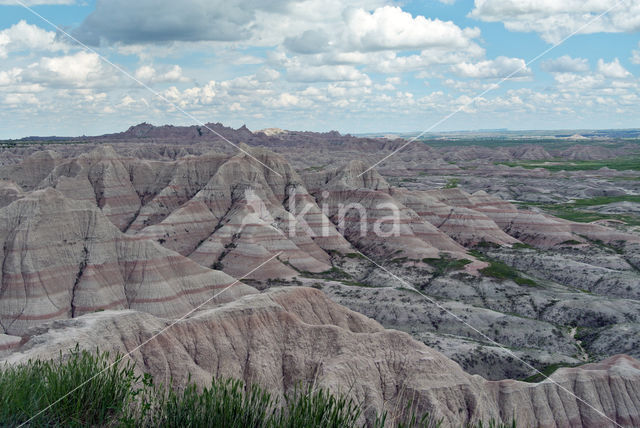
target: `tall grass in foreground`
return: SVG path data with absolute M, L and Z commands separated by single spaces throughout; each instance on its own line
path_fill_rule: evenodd
M 77 346 L 68 357 L 45 361 L 38 360 L 15 366 L 6 365 L 0 368 L 0 426 L 17 426 L 26 422 L 32 427 L 168 427 L 289 428 L 300 427 L 319 428 L 362 427 L 362 408 L 349 398 L 323 390 L 299 389 L 292 394 L 278 399 L 256 385 L 249 386 L 238 380 L 229 379 L 221 380 L 213 379 L 210 386 L 201 389 L 191 382 L 180 392 L 154 383 L 150 375 L 137 376 L 133 362 L 120 361 L 120 354 L 112 359 L 109 353 L 80 351 Z M 443 425 L 442 421 L 433 418 L 427 414 L 418 416 L 410 403 L 401 419 L 392 420 L 385 414 L 378 416 L 372 426 L 376 428 L 391 426 L 406 428 L 437 428 Z M 502 428 L 506 425 L 491 422 L 466 425 L 470 428 Z
M 92 425 L 97 426 L 109 425 L 122 414 L 135 398 L 135 384 L 138 380 L 134 373 L 134 365 L 128 362 L 111 365 L 109 352 L 101 353 L 79 352 L 77 346 L 67 361 L 63 360 L 61 355 L 58 361 L 30 361 L 26 364 L 17 366 L 8 365 L 0 369 L 0 426 L 15 426 L 25 422 L 34 416 L 30 426 L 65 426 L 72 427 Z M 42 414 L 37 414 L 63 396 L 67 396 Z M 95 378 L 81 387 L 77 387 L 97 374 Z

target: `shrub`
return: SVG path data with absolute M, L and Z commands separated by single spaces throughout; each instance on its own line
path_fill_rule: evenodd
M 446 255 L 445 255 L 440 258 L 426 258 L 422 259 L 423 262 L 430 265 L 435 268 L 434 275 L 440 275 L 446 273 L 450 271 L 462 270 L 466 265 L 471 263 L 471 260 L 465 259 L 454 259 Z
M 353 259 L 364 259 L 365 257 L 359 253 L 352 253 L 354 252 L 345 254 L 345 257 Z
M 511 280 L 520 285 L 537 286 L 536 282 L 530 279 L 522 277 L 517 270 L 502 262 L 497 260 L 489 260 L 489 266 L 480 270 L 483 275 L 495 278 L 501 280 Z

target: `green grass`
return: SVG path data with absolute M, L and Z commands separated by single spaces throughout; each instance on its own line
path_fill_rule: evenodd
M 123 414 L 127 408 L 136 398 L 135 385 L 139 379 L 134 373 L 134 367 L 130 362 L 110 366 L 110 353 L 93 354 L 85 351 L 81 352 L 76 348 L 65 362 L 61 357 L 56 361 L 32 361 L 20 366 L 5 366 L 0 371 L 0 426 L 16 426 L 35 416 L 30 426 L 66 426 L 73 427 L 105 425 Z M 37 414 L 51 403 L 55 404 L 41 414 Z M 93 380 L 83 385 L 88 378 Z M 61 396 L 66 398 L 56 403 Z M 75 390 L 80 385 L 84 386 Z
M 640 171 L 640 157 L 627 157 L 623 158 L 618 158 L 602 160 L 596 160 L 582 161 L 550 160 L 503 162 L 498 163 L 513 167 L 520 166 L 527 169 L 541 168 L 546 169 L 552 172 L 565 171 L 576 171 L 597 170 L 605 167 L 619 171 L 630 170 Z
M 462 270 L 467 265 L 471 263 L 471 260 L 465 259 L 454 259 L 445 255 L 440 258 L 426 258 L 422 259 L 423 262 L 435 268 L 434 274 L 439 275 L 452 271 Z
M 6 365 L 0 368 L 0 426 L 12 427 L 27 423 L 31 426 L 46 427 L 74 427 L 97 426 L 122 427 L 179 427 L 278 428 L 315 427 L 345 428 L 362 426 L 363 407 L 348 397 L 331 393 L 323 389 L 299 388 L 284 397 L 276 397 L 257 385 L 248 385 L 236 379 L 213 379 L 208 387 L 200 388 L 190 381 L 180 392 L 155 383 L 150 375 L 137 376 L 133 363 L 121 361 L 118 354 L 113 360 L 108 353 L 80 351 L 77 346 L 67 358 L 55 360 L 37 360 L 14 366 Z M 407 428 L 420 427 L 440 427 L 443 422 L 427 414 L 417 414 L 410 402 L 402 415 L 397 415 L 392 426 Z M 516 427 L 515 422 L 508 426 L 491 421 L 487 423 L 477 422 L 466 427 Z M 381 428 L 390 423 L 387 413 L 374 417 L 373 426 Z
M 365 257 L 359 253 L 355 253 L 351 252 L 353 253 L 348 253 L 344 255 L 346 257 L 352 259 L 365 259 Z
M 634 215 L 618 214 L 607 214 L 588 211 L 584 210 L 589 207 L 627 201 L 630 202 L 640 203 L 640 195 L 622 195 L 618 196 L 605 196 L 583 199 L 579 199 L 568 203 L 548 204 L 528 203 L 524 204 L 538 207 L 544 210 L 544 211 L 557 217 L 576 222 L 592 222 L 598 220 L 616 220 L 621 221 L 631 226 L 635 226 L 640 225 L 640 217 Z
M 532 383 L 537 383 L 542 381 L 548 377 L 552 374 L 558 369 L 564 367 L 575 367 L 578 365 L 574 365 L 559 363 L 555 364 L 552 364 L 545 367 L 539 371 L 543 374 L 537 373 L 526 378 L 522 379 L 522 381 Z
M 332 267 L 332 268 L 326 271 L 316 274 L 320 276 L 321 277 L 331 279 L 348 279 L 352 278 L 350 274 L 341 269 L 336 267 Z
M 498 260 L 487 257 L 486 255 L 477 250 L 472 250 L 468 252 L 480 260 L 486 261 L 489 265 L 485 268 L 479 270 L 480 274 L 500 280 L 511 280 L 520 285 L 535 287 L 539 286 L 536 282 L 528 278 L 523 278 L 519 271 L 503 262 Z
M 630 225 L 637 225 L 640 220 L 634 216 L 611 214 L 606 214 L 591 212 L 587 212 L 575 209 L 575 208 L 560 206 L 548 206 L 550 207 L 544 210 L 555 216 L 566 220 L 583 223 L 587 223 L 599 220 L 618 220 Z
M 577 207 L 582 207 L 602 205 L 619 202 L 633 202 L 640 203 L 640 195 L 621 195 L 617 196 L 603 196 L 591 198 L 574 200 L 571 204 Z
M 573 239 L 569 240 L 567 240 L 562 242 L 560 245 L 577 245 L 581 244 L 581 242 Z
M 514 243 L 512 246 L 512 248 L 517 249 L 534 249 L 536 248 L 526 243 L 522 243 L 518 242 L 519 243 Z
M 500 261 L 494 260 L 489 262 L 489 266 L 480 270 L 483 275 L 495 278 L 501 280 L 511 280 L 520 285 L 533 286 L 537 286 L 536 282 L 530 279 L 522 277 L 517 270 L 506 264 Z

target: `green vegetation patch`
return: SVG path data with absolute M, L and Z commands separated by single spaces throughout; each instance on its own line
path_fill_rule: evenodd
M 466 259 L 454 259 L 445 255 L 440 258 L 426 258 L 422 259 L 423 262 L 435 268 L 434 274 L 439 275 L 444 274 L 451 271 L 456 271 L 464 269 L 464 267 L 473 261 Z
M 522 379 L 522 381 L 532 383 L 537 383 L 542 381 L 548 377 L 552 374 L 558 369 L 564 367 L 577 367 L 578 365 L 565 364 L 561 363 L 552 364 L 545 367 L 540 370 L 540 373 L 537 373 L 526 378 Z
M 520 285 L 531 286 L 539 286 L 536 282 L 530 279 L 522 277 L 518 271 L 512 267 L 498 260 L 489 260 L 489 266 L 480 270 L 483 275 L 495 278 L 501 280 L 511 280 Z
M 63 361 L 61 355 L 59 361 L 31 361 L 27 364 L 16 366 L 6 365 L 0 369 L 0 426 L 16 426 L 29 421 L 30 426 L 105 426 L 123 416 L 127 410 L 136 400 L 136 383 L 141 379 L 135 375 L 133 363 L 128 362 L 111 365 L 109 352 L 96 355 L 84 351 L 80 352 L 77 347 L 67 361 Z M 120 356 L 116 355 L 114 359 L 118 360 Z
M 365 257 L 359 253 L 352 253 L 354 252 L 345 254 L 345 257 L 352 259 L 365 259 Z
M 534 249 L 536 248 L 526 243 L 522 243 L 518 242 L 519 243 L 514 243 L 512 246 L 512 248 L 517 249 Z
M 460 180 L 457 178 L 452 178 L 448 180 L 444 187 L 444 189 L 449 189 L 456 188 L 459 186 Z
M 512 167 L 519 166 L 528 169 L 543 168 L 552 172 L 567 171 L 576 171 L 597 170 L 606 167 L 618 171 L 631 170 L 640 171 L 640 157 L 631 157 L 608 159 L 603 160 L 569 161 L 560 159 L 556 160 L 541 160 L 505 162 L 498 163 Z
M 576 207 L 586 207 L 591 206 L 604 205 L 619 202 L 633 202 L 640 203 L 640 195 L 620 195 L 616 196 L 603 196 L 583 199 L 579 199 L 572 202 L 570 204 Z
M 511 280 L 519 285 L 535 287 L 539 286 L 536 282 L 528 278 L 523 277 L 518 270 L 499 260 L 493 259 L 488 257 L 484 254 L 477 250 L 470 250 L 469 253 L 481 260 L 485 261 L 490 264 L 485 268 L 479 270 L 480 273 L 486 276 L 498 279 L 499 280 Z
M 590 207 L 620 202 L 629 202 L 640 203 L 640 195 L 620 195 L 618 196 L 604 196 L 591 198 L 581 199 L 566 203 L 551 204 L 541 203 L 533 203 L 529 202 L 521 204 L 521 207 L 535 206 L 554 216 L 571 221 L 580 222 L 592 222 L 598 220 L 611 220 L 620 221 L 631 226 L 636 226 L 640 225 L 640 217 L 635 215 L 621 214 L 609 214 L 590 211 L 587 209 Z

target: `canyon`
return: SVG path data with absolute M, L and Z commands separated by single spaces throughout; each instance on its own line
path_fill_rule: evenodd
M 186 127 L 139 125 L 117 134 L 48 141 L 10 142 L 0 153 L 0 229 L 2 272 L 0 295 L 0 359 L 11 364 L 64 353 L 76 346 L 125 353 L 143 370 L 180 388 L 190 377 L 204 386 L 214 376 L 236 377 L 283 394 L 302 382 L 349 395 L 366 408 L 362 418 L 370 422 L 379 411 L 400 412 L 407 399 L 452 427 L 479 420 L 511 421 L 516 416 L 518 426 L 566 427 L 640 426 L 640 234 L 636 223 L 640 190 L 636 170 L 616 167 L 615 161 L 638 153 L 633 142 L 569 141 L 557 149 L 527 141 L 497 146 L 429 142 L 324 133 L 226 128 L 220 124 Z M 561 366 L 547 378 L 533 383 L 523 381 L 547 368 Z M 616 168 L 580 168 L 588 163 L 609 162 Z

